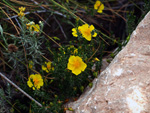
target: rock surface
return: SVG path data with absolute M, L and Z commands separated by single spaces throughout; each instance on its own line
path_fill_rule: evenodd
M 132 34 L 129 42 L 122 51 L 120 51 L 118 55 L 114 58 L 110 65 L 93 81 L 93 87 L 84 93 L 78 100 L 74 102 L 69 104 L 68 107 L 72 107 L 75 111 L 65 111 L 68 113 L 150 113 L 150 11 L 145 17 L 139 24 L 136 29 Z

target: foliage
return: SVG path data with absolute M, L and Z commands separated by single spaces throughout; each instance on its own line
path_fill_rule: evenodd
M 0 70 L 13 76 L 12 81 L 18 85 L 42 105 L 42 108 L 36 103 L 23 95 L 15 97 L 10 87 L 6 88 L 11 90 L 5 95 L 6 92 L 1 89 L 0 90 L 0 100 L 3 100 L 0 102 L 1 110 L 4 110 L 6 101 L 12 109 L 9 110 L 13 112 L 47 113 L 58 113 L 65 112 L 65 110 L 74 110 L 71 108 L 67 108 L 64 106 L 67 102 L 76 100 L 82 93 L 87 86 L 92 87 L 92 80 L 97 77 L 101 70 L 102 60 L 103 56 L 110 54 L 113 58 L 115 53 L 111 52 L 116 44 L 119 45 L 119 50 L 123 45 L 118 37 L 114 37 L 113 31 L 109 30 L 109 23 L 113 23 L 115 18 L 119 17 L 124 21 L 127 19 L 122 16 L 121 10 L 122 6 L 118 10 L 113 10 L 115 2 L 111 0 L 95 1 L 86 0 L 88 1 L 68 0 L 47 0 L 34 2 L 30 0 L 22 1 L 11 0 L 13 1 L 3 0 L 0 3 L 1 13 L 0 18 L 7 20 L 6 22 L 0 21 Z M 136 17 L 132 13 L 128 13 L 128 24 L 127 37 L 135 27 L 133 27 Z M 15 93 L 19 93 L 16 88 Z M 127 40 L 129 40 L 129 36 Z

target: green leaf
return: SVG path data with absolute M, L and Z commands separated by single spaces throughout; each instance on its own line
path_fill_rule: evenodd
M 130 39 L 130 34 L 129 34 L 126 40 L 127 40 L 127 43 Z
M 52 37 L 56 40 L 61 40 L 57 37 Z

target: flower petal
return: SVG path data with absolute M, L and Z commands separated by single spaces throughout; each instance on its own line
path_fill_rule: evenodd
M 95 31 L 93 37 L 96 37 L 97 35 L 97 33 Z
M 96 9 L 97 10 L 101 3 L 100 1 L 96 1 L 95 6 L 94 4 L 94 9 Z
M 84 38 L 89 41 L 91 41 L 92 38 L 91 35 L 86 36 L 88 35 L 85 36 L 84 34 Z
M 86 68 L 87 66 L 88 65 L 83 62 L 81 65 L 83 65 L 81 67 L 83 68 L 80 70 L 84 71 Z
M 74 65 L 73 65 L 70 63 L 67 64 L 67 69 L 72 70 L 75 68 Z
M 102 13 L 104 8 L 104 4 L 101 4 L 97 12 L 100 13 Z
M 74 75 L 79 75 L 81 72 L 82 71 L 78 69 L 74 69 L 73 71 L 72 69 L 72 73 L 76 74 Z
M 73 28 L 72 30 L 72 34 L 74 37 L 78 37 L 76 28 Z
M 91 24 L 90 29 L 91 32 L 95 29 L 93 25 L 92 26 Z
M 73 64 L 74 62 L 75 56 L 70 56 L 69 61 L 69 63 Z

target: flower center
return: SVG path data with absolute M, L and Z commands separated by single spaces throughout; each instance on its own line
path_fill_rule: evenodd
M 40 82 L 38 81 L 40 80 L 34 79 L 33 83 L 34 81 L 34 85 L 36 85 Z
M 47 69 L 50 70 L 51 66 L 49 65 L 47 65 Z
M 88 28 L 85 32 L 85 33 L 88 37 L 91 33 L 90 29 Z
M 79 68 L 80 66 L 80 62 L 76 61 L 74 63 L 75 68 Z

